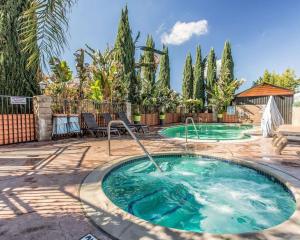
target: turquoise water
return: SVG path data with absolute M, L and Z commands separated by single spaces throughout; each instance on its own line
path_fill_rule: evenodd
M 140 218 L 161 226 L 195 232 L 206 232 L 219 234 L 230 233 L 241 233 L 259 231 L 281 223 L 290 217 L 295 210 L 295 201 L 291 194 L 280 184 L 252 169 L 231 163 L 201 156 L 157 156 L 155 159 L 164 171 L 163 173 L 158 173 L 150 162 L 145 158 L 125 164 L 110 172 L 103 181 L 103 191 L 113 203 L 124 210 Z
M 252 128 L 252 125 L 227 124 L 195 124 L 199 135 L 199 140 L 232 140 L 247 139 L 251 136 L 244 134 L 244 131 Z M 178 126 L 167 128 L 161 131 L 161 134 L 167 137 L 174 138 L 185 138 L 185 126 L 182 125 Z M 198 136 L 195 130 L 193 125 L 188 125 L 188 139 L 198 139 Z

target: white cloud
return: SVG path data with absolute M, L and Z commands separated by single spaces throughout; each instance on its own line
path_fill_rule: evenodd
M 198 21 L 185 23 L 187 22 L 179 22 L 181 21 L 176 22 L 169 33 L 163 33 L 161 39 L 162 43 L 166 44 L 179 45 L 187 41 L 194 35 L 198 36 L 203 35 L 205 35 L 208 31 L 208 21 L 206 20 L 200 20 Z

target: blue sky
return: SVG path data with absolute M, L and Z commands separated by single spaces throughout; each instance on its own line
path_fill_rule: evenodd
M 158 49 L 162 47 L 162 39 L 167 40 L 170 54 L 171 72 L 171 87 L 180 93 L 184 61 L 189 51 L 194 57 L 197 43 L 201 45 L 203 54 L 208 54 L 210 48 L 214 47 L 220 59 L 225 40 L 229 40 L 232 44 L 232 48 L 235 64 L 235 74 L 237 78 L 247 79 L 241 90 L 251 86 L 253 81 L 261 75 L 265 69 L 272 71 L 281 72 L 288 67 L 295 69 L 297 75 L 300 76 L 300 1 L 294 0 L 193 0 L 186 1 L 176 0 L 130 0 L 126 1 L 120 0 L 78 0 L 70 16 L 69 47 L 65 50 L 64 57 L 74 69 L 74 60 L 73 53 L 87 44 L 101 50 L 105 49 L 108 43 L 111 47 L 115 41 L 121 9 L 128 3 L 130 23 L 134 35 L 141 31 L 140 45 L 144 45 L 147 34 L 151 34 L 154 38 Z M 186 24 L 180 24 L 174 31 L 173 26 L 178 22 Z M 163 34 L 170 37 L 162 38 Z

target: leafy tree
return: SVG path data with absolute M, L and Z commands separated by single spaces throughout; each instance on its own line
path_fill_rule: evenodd
M 163 51 L 165 54 L 161 56 L 160 65 L 160 70 L 158 78 L 158 82 L 159 82 L 161 87 L 165 87 L 169 89 L 170 89 L 170 70 L 169 59 L 168 48 L 165 46 L 163 46 Z
M 183 79 L 182 91 L 183 99 L 187 100 L 188 99 L 193 99 L 193 87 L 194 81 L 193 70 L 192 57 L 190 53 L 187 56 L 184 68 Z
M 116 51 L 115 58 L 117 62 L 121 63 L 122 67 L 123 67 L 124 79 L 128 86 L 129 91 L 128 92 L 128 98 L 131 103 L 135 103 L 139 101 L 140 94 L 138 86 L 139 86 L 136 75 L 135 68 L 135 43 L 134 43 L 128 17 L 128 10 L 127 5 L 124 10 L 122 10 L 121 16 L 119 24 L 117 38 L 116 37 L 115 47 Z
M 22 46 L 22 52 L 29 55 L 27 63 L 28 66 L 35 66 L 41 63 L 45 64 L 54 56 L 58 57 L 62 52 L 67 42 L 66 34 L 68 29 L 68 16 L 70 9 L 77 0 L 18 0 L 18 2 L 28 3 L 28 7 L 22 12 L 22 16 L 20 19 L 20 25 L 16 30 L 18 29 L 20 33 L 20 42 Z M 7 0 L 14 4 L 15 4 L 16 0 Z
M 18 31 L 20 27 L 20 23 L 18 20 L 23 13 L 29 6 L 29 1 L 25 0 L 8 0 L 4 1 L 0 1 L 0 94 L 9 95 L 18 95 L 31 96 L 37 94 L 39 91 L 37 78 L 40 74 L 39 66 L 38 62 L 27 68 L 27 60 L 32 52 L 27 52 L 23 53 L 19 43 L 20 39 L 20 35 Z M 31 51 L 37 51 L 37 41 L 32 40 L 31 44 L 32 46 Z M 37 22 L 33 19 L 33 30 L 36 29 L 35 26 Z
M 85 53 L 84 49 L 80 49 L 76 51 L 75 56 L 76 67 L 78 80 L 79 80 L 78 93 L 78 99 L 83 99 L 84 97 L 84 85 L 88 82 L 89 78 L 89 73 L 88 64 L 85 63 Z
M 210 93 L 209 106 L 212 106 L 217 112 L 218 113 L 222 113 L 226 111 L 227 106 L 229 106 L 234 98 L 235 91 L 239 88 L 242 83 L 242 81 L 237 80 L 233 80 L 229 82 L 228 81 L 229 77 L 230 79 L 231 72 L 227 69 L 228 70 L 224 71 L 217 83 L 215 83 L 209 93 Z
M 271 73 L 267 70 L 265 70 L 265 71 L 262 77 L 260 77 L 256 82 L 255 80 L 254 85 L 260 84 L 263 83 L 267 83 L 272 84 L 277 86 L 294 90 L 299 86 L 300 86 L 300 79 L 297 79 L 294 70 L 287 68 L 282 74 L 278 74 L 274 72 L 272 73 Z
M 230 82 L 234 80 L 234 64 L 232 55 L 230 42 L 226 41 L 224 47 L 222 56 L 222 60 L 220 74 L 220 78 L 229 83 Z
M 180 95 L 174 91 L 169 89 L 168 87 L 163 87 L 157 82 L 156 84 L 158 85 L 154 94 L 155 100 L 156 98 L 156 103 L 159 107 L 159 109 L 160 113 L 171 112 L 175 112 L 180 102 Z
M 143 79 L 142 73 L 143 59 L 144 57 L 141 53 L 139 60 L 138 64 L 137 62 L 136 64 L 136 68 L 137 70 L 136 69 L 137 85 L 138 91 L 141 92 Z M 142 96 L 142 92 L 139 97 L 138 101 L 136 101 L 136 104 L 140 104 L 142 99 L 141 100 Z
M 51 80 L 51 84 L 47 87 L 46 92 L 47 95 L 50 95 L 57 98 L 66 99 L 73 95 L 72 89 L 69 86 L 69 84 L 73 78 L 73 75 L 71 70 L 66 61 L 60 60 L 58 58 L 54 57 L 52 58 L 51 58 L 49 63 L 52 73 Z
M 204 71 L 204 66 L 201 54 L 201 50 L 200 46 L 197 46 L 196 55 L 196 60 L 194 68 L 194 94 L 193 92 L 194 99 L 201 100 L 204 105 L 205 102 L 205 90 Z
M 155 56 L 153 51 L 145 51 L 144 54 L 143 58 L 145 66 L 143 66 L 143 84 L 142 88 L 144 91 L 147 85 L 148 87 L 148 85 L 153 89 L 154 89 L 155 81 L 156 69 L 155 60 Z M 155 46 L 153 39 L 151 35 L 148 35 L 146 43 L 146 47 L 154 50 Z
M 210 102 L 211 94 L 212 90 L 213 90 L 215 85 L 217 81 L 217 75 L 216 58 L 215 53 L 213 48 L 212 47 L 208 56 L 207 65 L 207 77 L 206 81 L 207 95 L 207 100 L 208 104 Z
M 87 50 L 85 51 L 92 59 L 92 63 L 89 68 L 91 73 L 92 83 L 93 88 L 91 94 L 92 98 L 98 97 L 94 100 L 106 100 L 118 102 L 124 101 L 128 93 L 127 85 L 124 80 L 129 76 L 124 74 L 123 69 L 120 64 L 115 60 L 113 56 L 116 50 L 107 48 L 103 53 L 97 50 L 92 49 L 91 47 L 87 46 Z

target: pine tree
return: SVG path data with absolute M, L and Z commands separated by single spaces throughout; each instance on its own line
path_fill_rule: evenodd
M 204 72 L 204 68 L 202 60 L 201 51 L 201 50 L 200 46 L 197 47 L 196 56 L 196 60 L 194 68 L 194 99 L 196 99 L 201 100 L 204 105 L 205 102 L 205 91 Z
M 115 44 L 116 53 L 115 56 L 116 60 L 120 62 L 123 66 L 124 78 L 123 80 L 127 82 L 128 90 L 129 88 L 128 95 L 128 99 L 131 103 L 135 103 L 139 101 L 140 92 L 138 85 L 135 69 L 135 47 L 129 22 L 128 15 L 128 10 L 127 5 L 124 10 L 122 10 L 120 21 L 119 23 L 118 32 Z
M 223 52 L 222 57 L 222 61 L 220 73 L 220 78 L 222 78 L 224 82 L 228 82 L 229 83 L 233 81 L 234 79 L 234 64 L 232 56 L 231 47 L 230 43 L 227 40 L 225 43 Z
M 37 63 L 27 67 L 27 63 L 28 58 L 31 53 L 23 53 L 18 30 L 20 25 L 19 19 L 22 14 L 29 6 L 29 1 L 19 0 L 7 0 L 0 4 L 0 80 L 0 94 L 6 95 L 29 96 L 33 96 L 39 92 L 38 83 L 39 64 Z M 37 45 L 36 38 L 32 39 L 33 43 Z
M 194 81 L 193 72 L 192 57 L 190 53 L 187 56 L 184 68 L 183 79 L 182 91 L 183 99 L 187 100 L 188 99 L 192 99 L 193 97 L 193 85 Z
M 152 51 L 145 51 L 143 59 L 144 59 L 144 61 L 145 67 L 144 65 L 143 70 L 144 84 L 142 85 L 148 85 L 152 87 L 150 88 L 154 88 L 155 82 L 156 68 L 155 63 L 155 59 L 154 52 Z M 151 35 L 149 35 L 147 36 L 146 47 L 153 49 L 155 48 L 155 45 L 153 39 Z
M 170 89 L 170 70 L 169 59 L 168 48 L 165 46 L 163 46 L 163 51 L 165 54 L 161 56 L 160 65 L 160 70 L 158 80 L 160 84 L 162 87 Z
M 215 53 L 213 47 L 210 51 L 208 58 L 207 65 L 207 77 L 206 81 L 207 97 L 207 103 L 209 103 L 211 97 L 211 93 L 214 88 L 215 83 L 216 85 L 217 79 L 217 75 L 216 58 Z

